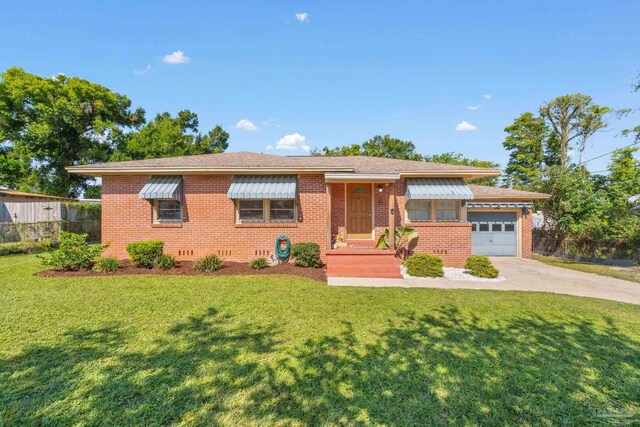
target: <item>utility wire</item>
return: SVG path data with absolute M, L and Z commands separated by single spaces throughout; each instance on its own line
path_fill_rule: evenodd
M 640 141 L 639 141 L 620 148 L 618 148 L 612 151 L 598 156 L 584 161 L 580 164 L 583 165 L 591 161 L 604 157 L 613 153 L 617 151 L 622 149 L 631 147 L 640 143 Z

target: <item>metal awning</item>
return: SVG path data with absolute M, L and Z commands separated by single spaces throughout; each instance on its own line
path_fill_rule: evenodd
M 532 208 L 532 203 L 526 202 L 467 202 L 466 205 L 467 208 L 528 208 L 528 209 Z
M 155 199 L 172 199 L 181 200 L 182 196 L 182 176 L 152 176 L 139 193 L 139 198 L 148 200 Z
M 231 199 L 296 199 L 296 176 L 286 175 L 236 175 L 233 180 L 226 196 Z
M 462 178 L 410 178 L 406 180 L 406 186 L 405 197 L 406 201 L 416 199 L 438 199 L 461 200 L 473 200 L 474 196 L 472 192 Z

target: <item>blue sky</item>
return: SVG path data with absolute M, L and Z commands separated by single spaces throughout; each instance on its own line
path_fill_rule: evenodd
M 503 129 L 524 111 L 535 111 L 541 103 L 561 94 L 580 92 L 591 95 L 598 104 L 619 108 L 640 106 L 640 94 L 632 93 L 632 85 L 640 71 L 640 2 L 636 1 L 479 1 L 434 2 L 420 1 L 355 2 L 313 1 L 148 2 L 116 1 L 51 2 L 38 1 L 5 3 L 0 18 L 0 69 L 15 65 L 40 75 L 66 74 L 85 78 L 130 96 L 134 105 L 146 108 L 149 117 L 159 112 L 189 109 L 198 113 L 202 132 L 220 123 L 231 134 L 230 149 L 270 152 L 277 154 L 305 154 L 304 147 L 334 146 L 362 142 L 375 134 L 386 134 L 413 141 L 422 154 L 459 151 L 468 156 L 506 163 L 507 153 L 502 149 Z M 595 137 L 584 156 L 590 158 L 632 142 L 619 136 L 620 129 L 640 123 L 640 116 L 612 122 L 610 130 Z M 588 163 L 592 171 L 604 169 L 608 158 Z M 243 119 L 250 121 L 253 126 L 235 127 Z M 290 143 L 296 150 L 276 148 Z

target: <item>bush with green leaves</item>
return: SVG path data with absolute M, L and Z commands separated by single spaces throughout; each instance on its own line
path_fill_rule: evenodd
M 416 277 L 444 277 L 443 262 L 440 257 L 434 255 L 423 253 L 417 253 L 408 257 L 404 262 L 408 275 Z
M 218 256 L 214 255 L 208 255 L 199 259 L 194 263 L 194 267 L 196 271 L 203 272 L 212 272 L 220 270 L 223 266 L 224 262 Z
M 113 272 L 117 270 L 120 266 L 120 262 L 117 258 L 113 257 L 105 257 L 97 260 L 94 265 L 92 269 L 96 272 Z
M 11 242 L 7 243 L 0 243 L 0 256 L 7 255 L 15 254 L 32 253 L 38 253 L 48 251 L 52 249 L 53 245 L 51 240 L 33 241 L 26 240 L 28 241 Z
M 291 255 L 295 260 L 295 265 L 307 268 L 316 268 L 321 267 L 320 251 L 320 247 L 317 243 L 309 242 L 302 242 L 291 245 Z
M 477 277 L 486 278 L 497 278 L 500 272 L 494 267 L 489 259 L 485 256 L 476 256 L 478 255 L 468 257 L 465 263 L 464 268 L 468 270 L 470 274 Z
M 260 269 L 264 269 L 268 267 L 268 262 L 266 258 L 263 257 L 252 260 L 249 264 L 250 268 L 258 270 Z
M 66 232 L 63 231 L 60 236 L 60 244 L 58 249 L 52 252 L 49 257 L 39 257 L 44 265 L 53 267 L 60 270 L 73 271 L 84 269 L 89 267 L 93 262 L 102 252 L 102 246 L 94 244 L 91 245 L 86 242 L 87 238 L 87 234 L 81 234 Z
M 129 255 L 131 263 L 137 267 L 144 268 L 153 268 L 155 265 L 158 259 L 163 253 L 164 242 L 160 240 L 148 240 L 146 241 L 141 241 L 129 243 L 126 247 L 126 249 Z
M 168 270 L 173 268 L 176 266 L 177 262 L 175 257 L 171 255 L 166 254 L 162 254 L 164 255 L 159 256 L 156 261 L 154 266 L 162 270 Z

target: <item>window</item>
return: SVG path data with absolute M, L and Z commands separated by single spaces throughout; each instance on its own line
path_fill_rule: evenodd
M 264 222 L 264 200 L 240 200 L 238 203 L 238 217 L 240 222 Z
M 155 222 L 178 222 L 182 221 L 182 207 L 180 202 L 176 200 L 156 200 L 154 204 L 155 209 Z
M 436 221 L 454 221 L 459 219 L 459 200 L 436 200 Z
M 502 223 L 493 223 L 491 226 L 491 231 L 494 232 L 502 232 Z
M 291 199 L 277 200 L 259 199 L 261 200 L 237 200 L 237 216 L 239 224 L 240 223 L 296 222 L 296 207 L 295 200 Z
M 270 200 L 269 217 L 270 222 L 290 222 L 295 220 L 295 205 L 294 200 Z
M 410 200 L 407 204 L 407 215 L 409 221 L 429 221 L 431 218 L 431 200 Z
M 489 230 L 489 224 L 487 223 L 479 223 L 479 231 L 482 232 L 488 232 Z
M 504 231 L 507 232 L 514 232 L 515 230 L 515 224 L 513 223 L 505 223 L 504 226 Z
M 471 231 L 473 232 L 477 231 L 477 225 L 476 223 L 472 223 Z

